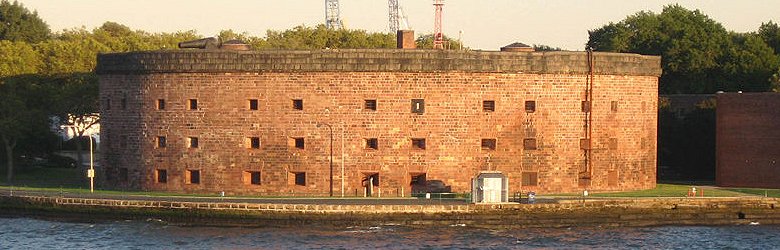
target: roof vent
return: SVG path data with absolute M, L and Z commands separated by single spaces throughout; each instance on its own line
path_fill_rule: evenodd
M 534 48 L 530 46 L 523 43 L 517 42 L 510 44 L 500 48 L 501 51 L 508 52 L 534 52 L 535 50 Z

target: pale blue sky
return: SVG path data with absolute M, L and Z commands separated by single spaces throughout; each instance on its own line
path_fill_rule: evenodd
M 726 29 L 739 32 L 754 31 L 765 21 L 780 22 L 780 0 L 605 0 L 445 0 L 443 19 L 444 34 L 457 39 L 459 31 L 463 32 L 462 39 L 466 45 L 475 49 L 496 50 L 502 46 L 517 41 L 529 44 L 544 44 L 571 50 L 582 50 L 588 37 L 587 31 L 624 18 L 641 10 L 660 12 L 664 5 L 677 3 L 690 9 L 698 9 L 724 25 Z M 82 26 L 91 29 L 107 21 L 114 21 L 138 29 L 154 32 L 171 32 L 183 30 L 195 30 L 204 36 L 213 36 L 223 29 L 230 29 L 256 36 L 264 36 L 267 29 L 284 30 L 300 24 L 313 26 L 324 22 L 324 0 L 131 0 L 20 0 L 27 8 L 36 10 L 54 31 Z M 388 32 L 388 8 L 386 0 L 340 0 L 342 18 L 348 28 Z M 408 15 L 412 28 L 419 34 L 432 32 L 434 18 L 432 0 L 399 0 Z

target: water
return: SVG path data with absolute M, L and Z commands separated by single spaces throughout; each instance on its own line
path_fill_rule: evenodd
M 780 249 L 780 226 L 749 225 L 712 227 L 682 226 L 649 227 L 641 228 L 581 228 L 493 230 L 472 228 L 464 225 L 454 225 L 447 227 L 413 228 L 398 226 L 356 227 L 275 227 L 253 228 L 229 227 L 186 227 L 169 225 L 159 220 L 87 223 L 59 222 L 24 218 L 0 218 L 0 249 L 378 249 L 507 249 L 530 248 L 606 249 Z

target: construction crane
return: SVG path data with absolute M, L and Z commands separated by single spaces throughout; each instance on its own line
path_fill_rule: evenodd
M 339 2 L 338 0 L 325 0 L 326 14 L 326 27 L 329 29 L 343 29 L 343 23 L 340 17 Z
M 444 3 L 443 0 L 434 0 L 435 13 L 434 30 L 434 34 L 433 49 L 444 49 L 443 35 L 442 30 L 442 11 Z
M 408 30 L 412 28 L 408 20 L 408 17 L 402 6 L 400 5 L 398 0 L 388 0 L 389 12 L 389 30 L 391 33 L 395 33 L 399 30 L 404 29 Z

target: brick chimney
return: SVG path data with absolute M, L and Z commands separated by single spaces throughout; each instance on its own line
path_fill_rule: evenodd
M 414 32 L 413 30 L 398 30 L 397 33 L 397 48 L 400 49 L 415 49 L 416 47 L 415 41 Z

